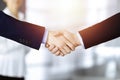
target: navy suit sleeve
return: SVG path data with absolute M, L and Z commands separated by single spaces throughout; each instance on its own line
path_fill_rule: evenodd
M 88 28 L 78 32 L 80 33 L 80 34 L 83 40 L 83 41 L 85 48 L 88 48 L 104 42 L 111 40 L 115 38 L 120 37 L 120 13 L 117 14 L 103 21 Z
M 15 41 L 30 47 L 35 49 L 39 49 L 42 42 L 43 37 L 45 29 L 44 27 L 40 26 L 25 22 L 17 20 L 5 14 L 1 11 L 0 12 L 0 36 L 2 36 Z

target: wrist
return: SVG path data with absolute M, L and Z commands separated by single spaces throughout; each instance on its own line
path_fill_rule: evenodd
M 84 45 L 81 35 L 80 36 L 79 32 L 77 32 L 77 36 L 79 40 L 79 44 L 84 47 Z

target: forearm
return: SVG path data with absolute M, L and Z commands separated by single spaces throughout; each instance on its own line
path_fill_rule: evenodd
M 5 38 L 11 39 L 15 41 L 23 44 L 30 47 L 37 49 L 39 49 L 40 46 L 42 42 L 45 29 L 44 27 L 35 25 L 30 23 L 20 21 L 13 18 L 7 15 L 2 12 L 0 12 L 0 36 L 7 37 Z
M 96 45 L 107 41 L 118 37 L 120 36 L 120 21 L 119 23 L 120 19 L 120 13 L 117 14 L 101 22 L 86 29 L 79 31 L 80 34 L 82 38 L 85 48 L 88 48 Z

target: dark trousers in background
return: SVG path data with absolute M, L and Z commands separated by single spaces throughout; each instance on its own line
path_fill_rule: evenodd
M 24 80 L 24 78 L 19 78 L 13 77 L 1 76 L 0 74 L 0 80 Z

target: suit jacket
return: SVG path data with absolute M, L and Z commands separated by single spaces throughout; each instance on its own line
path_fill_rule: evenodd
M 1 11 L 0 12 L 0 36 L 7 37 L 5 38 L 11 39 L 15 41 L 23 44 L 30 47 L 37 49 L 39 49 L 40 46 L 42 41 L 45 30 L 45 28 L 41 26 L 39 26 L 32 24 L 26 22 L 20 21 L 9 16 L 5 14 Z
M 80 33 L 80 34 L 83 40 L 83 41 L 85 48 L 88 48 L 93 46 L 107 41 L 115 38 L 120 37 L 120 13 L 117 14 L 103 21 L 88 28 L 78 32 Z

